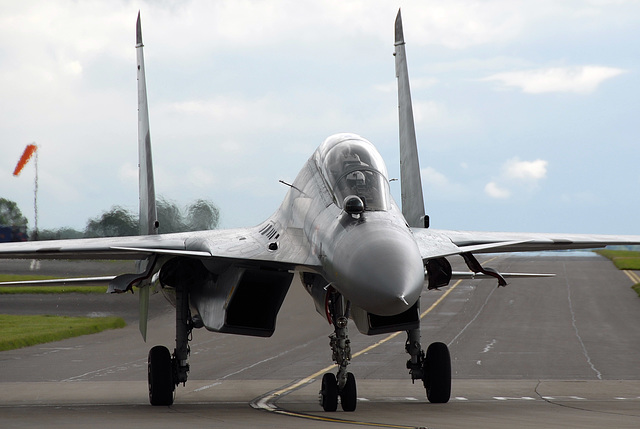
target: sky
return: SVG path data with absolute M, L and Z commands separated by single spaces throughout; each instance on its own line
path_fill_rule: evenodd
M 182 206 L 201 198 L 212 200 L 221 210 L 221 228 L 257 225 L 277 210 L 288 189 L 277 181 L 293 181 L 303 164 L 326 137 L 338 132 L 354 132 L 370 140 L 384 156 L 391 178 L 399 178 L 397 99 L 393 50 L 395 17 L 399 6 L 402 11 L 426 209 L 433 228 L 463 230 L 640 234 L 640 189 L 640 1 L 610 0 L 450 0 L 386 1 L 378 0 L 90 1 L 0 1 L 0 196 L 16 202 L 34 227 L 34 161 L 16 178 L 11 174 L 27 143 L 38 144 L 38 228 L 72 227 L 83 231 L 87 221 L 118 205 L 137 213 L 137 109 L 135 31 L 136 14 L 141 11 L 152 143 L 157 194 Z M 400 184 L 391 181 L 392 194 L 399 202 Z

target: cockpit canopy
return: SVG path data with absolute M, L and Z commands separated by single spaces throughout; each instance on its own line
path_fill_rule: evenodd
M 347 196 L 355 195 L 361 198 L 364 203 L 365 210 L 372 211 L 388 210 L 390 200 L 388 178 L 386 167 L 382 158 L 373 145 L 368 141 L 354 134 L 337 134 L 326 139 L 316 152 L 316 162 L 333 194 L 336 204 L 342 208 L 343 202 Z

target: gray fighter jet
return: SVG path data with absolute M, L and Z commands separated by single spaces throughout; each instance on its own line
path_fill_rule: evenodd
M 136 288 L 140 301 L 140 329 L 145 337 L 150 291 L 161 291 L 176 307 L 176 343 L 173 353 L 163 346 L 152 347 L 149 354 L 149 397 L 152 405 L 168 405 L 174 402 L 175 386 L 188 380 L 188 343 L 192 329 L 202 327 L 214 332 L 267 337 L 274 333 L 277 314 L 295 275 L 299 276 L 320 315 L 335 327 L 329 344 L 339 371 L 322 376 L 321 404 L 325 411 L 336 411 L 339 397 L 343 411 L 356 409 L 356 380 L 347 369 L 351 356 L 347 327 L 349 318 L 365 336 L 406 330 L 407 366 L 411 379 L 423 381 L 430 402 L 443 403 L 450 399 L 451 370 L 448 346 L 437 341 L 424 350 L 420 338 L 419 301 L 426 279 L 428 290 L 445 286 L 460 273 L 453 272 L 447 257 L 460 254 L 471 270 L 468 274 L 493 277 L 503 286 L 508 275 L 481 265 L 474 255 L 479 253 L 594 248 L 614 244 L 640 244 L 640 236 L 620 236 L 446 231 L 429 229 L 423 198 L 400 11 L 395 22 L 395 56 L 399 104 L 402 204 L 401 209 L 390 195 L 388 174 L 384 161 L 372 143 L 355 134 L 339 134 L 328 137 L 309 158 L 292 184 L 279 209 L 258 227 L 158 235 L 140 18 L 137 22 L 137 55 L 139 108 L 140 236 L 0 244 L 0 258 L 71 259 L 138 259 L 137 271 L 110 279 L 109 292 L 126 292 Z

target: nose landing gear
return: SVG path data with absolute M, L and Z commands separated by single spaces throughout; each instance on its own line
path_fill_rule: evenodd
M 356 410 L 357 400 L 357 392 L 355 376 L 346 370 L 351 358 L 350 340 L 348 338 L 347 326 L 350 307 L 349 303 L 344 303 L 341 294 L 331 290 L 327 304 L 327 310 L 334 326 L 334 333 L 329 336 L 333 360 L 338 366 L 337 376 L 329 372 L 323 375 L 320 393 L 320 403 L 324 410 L 332 412 L 337 410 L 338 396 L 343 410 L 348 412 Z

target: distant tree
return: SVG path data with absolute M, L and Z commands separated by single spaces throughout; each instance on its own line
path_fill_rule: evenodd
M 160 196 L 156 203 L 158 220 L 159 222 L 159 233 L 166 233 L 183 232 L 188 231 L 188 226 L 185 224 L 182 212 L 175 202 L 170 201 Z
M 69 227 L 64 227 L 57 229 L 50 229 L 40 230 L 38 236 L 38 240 L 48 240 L 71 239 L 82 238 L 86 235 L 82 232 Z
M 22 215 L 21 211 L 16 203 L 10 200 L 4 198 L 0 198 L 0 225 L 11 226 L 22 226 L 26 227 L 28 223 L 28 219 Z
M 168 233 L 215 229 L 219 222 L 219 209 L 210 201 L 199 199 L 187 206 L 185 210 L 181 210 L 176 203 L 160 197 L 157 202 L 157 210 L 160 233 Z M 71 228 L 64 228 L 40 231 L 39 240 L 47 240 L 88 237 L 86 238 L 98 237 L 131 236 L 139 235 L 139 227 L 138 216 L 119 206 L 113 206 L 110 211 L 104 212 L 101 216 L 90 219 L 87 223 L 84 234 Z
M 209 201 L 201 199 L 199 199 L 187 207 L 187 217 L 186 222 L 190 231 L 210 230 L 217 228 L 219 221 L 219 209 L 214 204 Z
M 199 199 L 187 206 L 185 210 L 181 210 L 176 203 L 160 197 L 157 202 L 157 210 L 159 225 L 159 233 L 165 233 L 182 232 L 214 229 L 218 226 L 219 218 L 219 209 L 211 202 L 203 199 Z
M 100 237 L 129 236 L 138 235 L 139 231 L 138 222 L 135 216 L 125 209 L 119 206 L 113 206 L 111 210 L 104 213 L 99 217 L 91 219 L 88 222 L 85 231 L 85 237 Z

